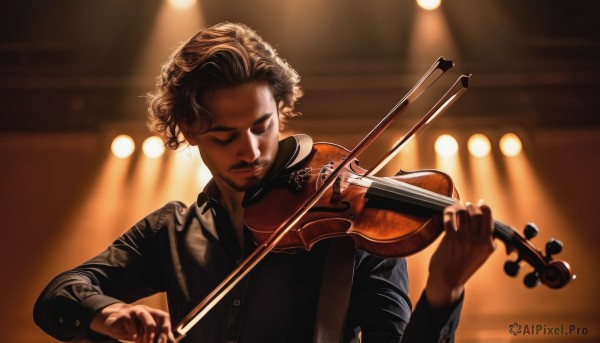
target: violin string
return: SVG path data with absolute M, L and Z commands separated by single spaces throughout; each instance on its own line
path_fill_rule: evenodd
M 443 210 L 443 208 L 456 202 L 454 198 L 449 197 L 415 186 L 402 182 L 394 180 L 394 182 L 384 178 L 378 178 L 368 177 L 372 182 L 372 186 L 386 191 L 399 196 L 403 199 L 415 204 L 426 206 L 435 210 Z
M 494 223 L 495 233 L 506 242 L 510 242 L 514 239 L 513 238 L 516 233 L 514 229 L 510 226 L 501 222 L 494 220 Z
M 375 186 L 375 187 L 400 196 L 403 200 L 416 205 L 420 205 L 437 210 L 442 211 L 446 206 L 454 204 L 457 200 L 456 199 L 415 186 L 396 180 L 391 181 L 384 178 L 377 178 L 369 177 L 368 179 L 372 181 L 371 187 Z M 496 235 L 503 240 L 509 242 L 512 240 L 515 233 L 514 229 L 508 225 L 494 219 L 494 227 Z
M 399 196 L 401 200 L 415 205 L 422 206 L 435 210 L 441 211 L 447 206 L 454 204 L 457 200 L 453 198 L 437 193 L 400 181 L 392 179 L 376 177 L 365 177 L 371 183 L 366 187 L 372 187 Z M 515 233 L 514 229 L 508 225 L 494 219 L 494 226 L 496 235 L 507 242 L 511 241 Z M 365 180 L 360 176 L 352 174 L 348 181 L 365 187 L 364 183 L 351 182 L 355 180 Z M 304 175 L 311 177 L 320 175 L 320 172 L 310 172 Z

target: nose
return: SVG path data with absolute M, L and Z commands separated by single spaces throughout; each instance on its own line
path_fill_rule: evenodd
M 240 145 L 238 149 L 238 158 L 250 164 L 260 157 L 259 138 L 251 132 L 246 132 L 240 140 Z

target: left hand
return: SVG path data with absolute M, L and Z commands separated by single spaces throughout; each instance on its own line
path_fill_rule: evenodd
M 476 205 L 468 202 L 464 204 L 459 202 L 445 208 L 443 215 L 443 223 L 445 234 L 437 249 L 432 256 L 429 267 L 429 276 L 426 287 L 426 293 L 427 299 L 432 306 L 439 308 L 447 306 L 459 299 L 464 291 L 464 286 L 467 281 L 483 264 L 496 248 L 493 236 L 493 222 L 491 209 L 481 201 Z

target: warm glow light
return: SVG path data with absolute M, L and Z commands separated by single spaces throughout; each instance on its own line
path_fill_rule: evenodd
M 127 158 L 132 154 L 135 149 L 135 144 L 133 140 L 130 136 L 122 134 L 114 138 L 111 144 L 111 150 L 114 155 L 120 158 Z
M 187 9 L 192 7 L 196 2 L 196 0 L 169 0 L 168 2 L 175 8 L 181 10 Z
M 450 135 L 444 134 L 437 138 L 435 144 L 435 150 L 438 154 L 442 156 L 447 157 L 451 156 L 457 153 L 458 149 L 458 144 L 455 138 Z
M 520 153 L 522 149 L 522 145 L 521 141 L 516 134 L 512 133 L 508 133 L 501 137 L 499 145 L 501 150 L 505 156 L 512 157 L 516 156 Z
M 416 0 L 417 4 L 422 8 L 426 10 L 433 10 L 437 9 L 440 5 L 441 4 L 441 0 Z
M 159 137 L 155 136 L 151 136 L 144 141 L 142 145 L 142 149 L 145 155 L 150 158 L 156 158 L 162 156 L 165 150 L 163 142 Z
M 489 139 L 485 135 L 481 134 L 474 134 L 469 138 L 468 143 L 468 149 L 471 154 L 476 157 L 480 158 L 484 157 L 488 155 L 491 149 L 491 145 Z
M 185 161 L 200 160 L 200 156 L 199 151 L 196 147 L 187 145 L 185 145 L 176 150 L 175 153 L 178 159 Z
M 201 186 L 202 187 L 203 187 L 211 180 L 212 176 L 212 174 L 206 165 L 202 162 L 198 170 L 198 179 Z

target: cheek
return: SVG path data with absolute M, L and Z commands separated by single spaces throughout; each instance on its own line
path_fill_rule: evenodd
M 226 154 L 222 152 L 218 149 L 214 147 L 209 146 L 199 150 L 200 154 L 203 161 L 210 169 L 214 169 L 219 167 L 220 165 L 224 163 L 225 158 Z
M 268 138 L 267 138 L 264 146 L 266 147 L 265 151 L 269 151 L 273 156 L 275 154 L 279 143 L 279 132 L 278 130 L 274 130 L 269 134 Z

